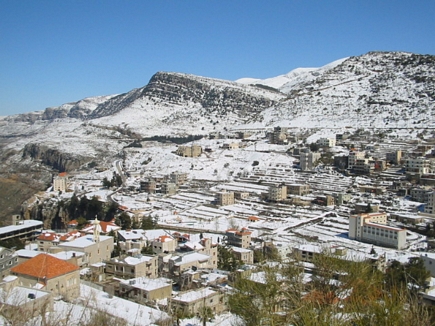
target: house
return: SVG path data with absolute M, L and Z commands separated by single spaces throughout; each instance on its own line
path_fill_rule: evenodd
M 224 302 L 223 294 L 208 287 L 200 289 L 188 291 L 183 293 L 181 293 L 171 299 L 171 306 L 174 311 L 180 310 L 189 315 L 199 314 L 204 307 L 208 307 L 212 310 L 213 314 L 218 314 L 222 312 L 226 309 Z
M 39 286 L 40 289 L 44 289 L 56 295 L 60 295 L 69 301 L 78 297 L 80 293 L 80 282 L 79 267 L 52 256 L 46 253 L 42 253 L 12 268 L 10 273 L 18 277 L 20 286 L 32 287 Z
M 111 231 L 115 232 L 121 229 L 121 227 L 116 224 L 114 219 L 108 222 L 104 221 L 99 221 L 100 231 L 99 229 L 100 234 L 106 235 L 110 233 Z M 95 227 L 94 222 L 92 222 L 84 227 L 81 231 L 82 232 L 88 234 L 92 234 L 94 233 L 94 229 Z
M 158 261 L 157 256 L 143 255 L 139 254 L 134 256 L 125 256 L 112 258 L 108 260 L 105 260 L 106 267 L 105 270 L 106 274 L 125 279 L 137 278 L 138 277 L 156 278 L 158 275 Z
M 121 280 L 119 285 L 120 287 L 119 292 L 121 297 L 125 297 L 140 303 L 146 303 L 152 301 L 160 300 L 170 298 L 172 294 L 172 280 L 167 278 L 156 278 L 138 277 L 134 278 L 125 280 Z
M 151 242 L 151 246 L 153 250 L 153 253 L 157 254 L 162 253 L 170 253 L 175 251 L 177 245 L 177 241 L 172 237 L 168 235 L 162 235 L 152 241 Z
M 310 193 L 310 186 L 307 184 L 287 184 L 287 193 L 289 194 L 301 196 L 304 196 Z
M 217 259 L 212 257 L 208 255 L 195 252 L 187 252 L 185 253 L 170 254 L 165 257 L 161 256 L 159 258 L 159 263 L 164 274 L 175 276 L 180 276 L 184 272 L 190 269 L 196 270 L 201 269 L 217 269 Z
M 47 252 L 49 252 L 49 248 L 57 246 L 60 242 L 60 236 L 59 236 L 54 232 L 42 232 L 36 239 L 36 241 L 38 245 L 38 251 Z

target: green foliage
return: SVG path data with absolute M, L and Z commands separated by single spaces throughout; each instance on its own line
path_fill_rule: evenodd
M 144 230 L 148 230 L 155 229 L 157 225 L 158 221 L 157 219 L 150 216 L 146 216 L 142 218 L 141 224 L 140 228 Z
M 243 263 L 234 256 L 230 250 L 230 248 L 226 246 L 219 245 L 218 248 L 218 268 L 224 270 L 230 271 L 234 271 L 238 269 Z
M 117 219 L 116 219 L 119 224 L 123 230 L 130 229 L 131 229 L 132 221 L 130 215 L 124 212 L 118 216 Z
M 83 229 L 83 227 L 87 225 L 89 223 L 88 220 L 81 216 L 78 218 L 77 219 L 77 224 L 78 222 L 77 229 L 79 230 Z
M 399 285 L 405 280 L 415 279 L 416 284 L 422 282 L 426 275 L 421 272 L 421 263 L 417 258 L 401 269 L 395 262 L 393 270 L 397 272 L 397 276 L 390 277 L 388 285 L 385 280 L 385 276 L 368 262 L 355 262 L 342 260 L 339 256 L 327 253 L 316 255 L 313 262 L 316 267 L 309 282 L 301 282 L 304 278 L 303 267 L 298 260 L 283 264 L 273 268 L 267 267 L 262 269 L 263 277 L 259 278 L 249 274 L 236 279 L 233 285 L 235 291 L 229 298 L 229 306 L 231 311 L 243 320 L 243 324 L 248 326 L 261 325 L 342 325 L 349 326 L 362 325 L 432 325 L 432 310 L 424 305 L 420 305 L 415 294 L 407 286 Z M 407 273 L 414 276 L 405 276 Z
M 9 239 L 0 241 L 0 247 L 1 247 L 10 248 L 8 249 L 14 248 L 17 250 L 24 249 L 25 245 L 23 241 L 22 241 L 17 238 L 11 238 L 13 239 Z

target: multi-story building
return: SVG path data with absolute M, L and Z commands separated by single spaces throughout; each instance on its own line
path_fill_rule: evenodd
M 38 234 L 42 232 L 43 222 L 34 220 L 18 220 L 15 225 L 6 226 L 4 227 L 0 227 L 0 240 L 2 241 L 14 239 L 17 239 L 21 241 L 31 241 L 35 239 L 38 235 Z
M 301 196 L 304 196 L 310 193 L 310 186 L 306 184 L 287 184 L 287 193 L 289 194 Z
M 172 172 L 169 176 L 168 179 L 169 179 L 171 183 L 173 183 L 177 185 L 181 185 L 185 183 L 186 183 L 188 175 L 187 173 L 176 172 Z
M 251 239 L 251 232 L 246 229 L 247 228 L 242 228 L 240 231 L 236 229 L 228 229 L 225 234 L 227 244 L 231 246 L 237 246 L 235 247 L 245 248 L 245 249 L 250 247 Z
M 366 153 L 353 150 L 349 152 L 348 161 L 348 169 L 353 169 L 356 164 L 357 160 L 362 159 L 364 159 Z
M 321 154 L 320 153 L 312 152 L 301 152 L 300 155 L 300 166 L 301 170 L 305 171 L 309 171 L 314 169 L 316 161 L 317 161 L 321 158 Z
M 67 176 L 66 172 L 64 172 L 59 174 L 55 177 L 53 179 L 53 191 L 60 191 L 65 192 L 67 188 Z
M 320 138 L 319 140 L 318 138 L 317 144 L 321 147 L 334 147 L 336 144 L 336 139 L 334 138 Z
M 110 236 L 96 236 L 95 234 L 92 236 L 88 235 L 81 237 L 69 242 L 63 242 L 59 244 L 56 248 L 57 251 L 75 251 L 84 253 L 83 261 L 84 265 L 88 266 L 93 264 L 102 262 L 110 259 L 112 252 L 114 248 L 114 238 Z
M 172 237 L 168 235 L 163 235 L 151 241 L 151 245 L 154 254 L 165 253 L 169 253 L 174 252 L 177 246 L 177 241 Z
M 254 260 L 254 253 L 252 250 L 238 247 L 231 247 L 231 249 L 230 249 L 232 253 L 235 258 L 241 261 L 245 264 L 253 264 Z
M 2 279 L 8 275 L 11 268 L 18 264 L 18 255 L 12 250 L 7 248 L 1 247 L 0 248 L 0 276 Z
M 60 295 L 64 297 L 69 301 L 78 297 L 80 293 L 80 280 L 79 267 L 45 253 L 41 253 L 35 257 L 28 260 L 18 265 L 11 269 L 11 273 L 16 276 L 18 276 L 20 285 L 30 287 L 38 286 L 43 289 L 49 291 L 55 295 Z
M 349 238 L 378 245 L 400 249 L 406 248 L 406 230 L 394 227 L 387 226 L 387 217 L 386 213 L 368 213 L 366 214 L 353 215 L 349 219 Z
M 232 205 L 235 203 L 234 196 L 234 192 L 221 191 L 216 193 L 216 199 L 217 205 L 224 206 L 228 205 Z
M 155 302 L 156 300 L 160 300 L 170 298 L 172 293 L 172 280 L 167 278 L 156 278 L 152 279 L 147 277 L 139 277 L 126 280 L 121 280 L 119 284 L 120 288 L 119 292 L 121 297 L 125 297 L 141 303 L 146 303 Z
M 288 143 L 287 134 L 288 128 L 278 127 L 274 127 L 274 130 L 268 135 L 269 137 L 269 142 L 272 144 L 284 144 Z
M 202 153 L 202 147 L 198 145 L 193 145 L 191 146 L 178 146 L 176 153 L 178 155 L 184 157 L 199 157 Z
M 153 179 L 148 179 L 140 182 L 140 187 L 141 191 L 147 192 L 152 194 L 156 192 L 157 184 L 155 180 Z
M 279 202 L 285 200 L 287 197 L 287 186 L 283 184 L 276 184 L 270 186 L 268 192 L 268 199 L 273 202 Z
M 158 275 L 158 260 L 157 256 L 143 255 L 138 255 L 133 257 L 129 256 L 115 257 L 105 261 L 106 266 L 105 270 L 106 274 L 125 279 L 137 278 L 139 277 L 156 278 Z
M 424 203 L 428 203 L 429 199 L 429 195 L 430 197 L 433 192 L 433 189 L 431 188 L 427 188 L 421 187 L 423 188 L 412 188 L 410 191 L 410 195 L 413 200 L 419 202 Z
M 188 252 L 186 253 L 179 253 L 171 255 L 163 265 L 164 272 L 166 272 L 170 275 L 176 276 L 180 276 L 184 271 L 191 269 L 197 270 L 198 269 L 217 269 L 217 259 L 205 254 L 203 254 L 196 252 Z
M 431 214 L 435 214 L 435 191 L 431 191 L 427 196 L 427 203 L 425 207 L 425 213 Z
M 415 158 L 409 158 L 405 159 L 404 163 L 404 167 L 406 170 L 406 172 L 416 174 L 422 175 L 423 174 L 434 173 L 435 169 L 435 160 L 433 159 L 428 159 L 424 157 L 419 157 Z
M 386 153 L 386 161 L 391 163 L 392 164 L 396 165 L 400 164 L 402 156 L 402 152 L 401 150 L 397 150 L 395 151 Z

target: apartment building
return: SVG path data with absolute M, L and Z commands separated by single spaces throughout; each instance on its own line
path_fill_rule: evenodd
M 176 154 L 183 157 L 199 157 L 202 153 L 202 147 L 198 145 L 187 146 L 183 146 L 179 145 L 177 149 Z
M 300 166 L 301 170 L 306 171 L 310 171 L 314 169 L 316 161 L 317 161 L 321 158 L 321 154 L 320 153 L 312 152 L 301 152 L 300 155 Z
M 409 158 L 405 159 L 404 163 L 404 167 L 408 173 L 418 174 L 420 175 L 424 174 L 433 173 L 435 172 L 435 160 L 433 159 L 428 159 L 424 157 L 418 157 L 416 158 Z
M 310 193 L 310 186 L 306 184 L 287 184 L 287 193 L 293 195 L 304 196 Z
M 236 229 L 228 229 L 225 234 L 226 239 L 226 243 L 231 246 L 237 246 L 235 247 L 245 248 L 245 249 L 250 247 L 251 239 L 251 232 L 247 230 L 249 229 L 243 228 L 240 231 Z
M 318 138 L 317 144 L 321 147 L 334 147 L 336 144 L 336 139 L 334 138 L 320 138 L 319 140 Z
M 287 186 L 283 184 L 274 184 L 276 185 L 271 185 L 268 190 L 268 199 L 273 202 L 279 202 L 285 200 L 287 197 Z
M 68 179 L 67 174 L 68 173 L 64 172 L 59 174 L 53 178 L 53 191 L 60 191 L 65 192 L 67 188 L 67 181 Z
M 221 191 L 216 193 L 216 199 L 217 205 L 224 206 L 228 205 L 232 205 L 235 203 L 234 196 L 234 192 Z
M 392 164 L 396 165 L 400 164 L 402 157 L 402 152 L 401 150 L 397 150 L 395 151 L 386 153 L 386 161 L 391 163 Z
M 349 219 L 349 238 L 364 242 L 371 243 L 377 245 L 395 248 L 400 250 L 406 248 L 406 230 L 394 227 L 387 226 L 387 217 L 386 213 L 368 213 L 364 214 L 353 215 Z
M 154 254 L 165 253 L 169 253 L 174 252 L 177 246 L 177 241 L 172 237 L 167 235 L 163 235 L 151 241 L 151 245 Z
M 229 249 L 235 258 L 241 261 L 245 264 L 253 264 L 254 260 L 254 254 L 253 250 L 238 247 L 234 247 L 234 246 Z
M 353 169 L 356 164 L 357 160 L 366 158 L 365 157 L 365 154 L 366 153 L 354 150 L 349 152 L 348 161 L 348 169 Z
M 0 227 L 0 240 L 3 241 L 13 239 L 17 239 L 21 241 L 33 241 L 38 235 L 38 234 L 42 232 L 43 222 L 34 220 L 17 220 L 16 224 L 4 227 Z

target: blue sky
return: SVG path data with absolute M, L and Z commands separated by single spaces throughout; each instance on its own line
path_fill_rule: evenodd
M 0 116 L 39 110 L 92 96 L 121 93 L 146 85 L 153 74 L 159 71 L 172 71 L 230 80 L 246 77 L 266 78 L 284 74 L 297 67 L 318 67 L 343 57 L 360 55 L 370 51 L 404 51 L 425 54 L 435 54 L 435 0 L 412 1 L 332 0 L 270 0 L 266 1 L 236 0 L 134 1 L 90 0 L 40 1 L 0 0 Z

